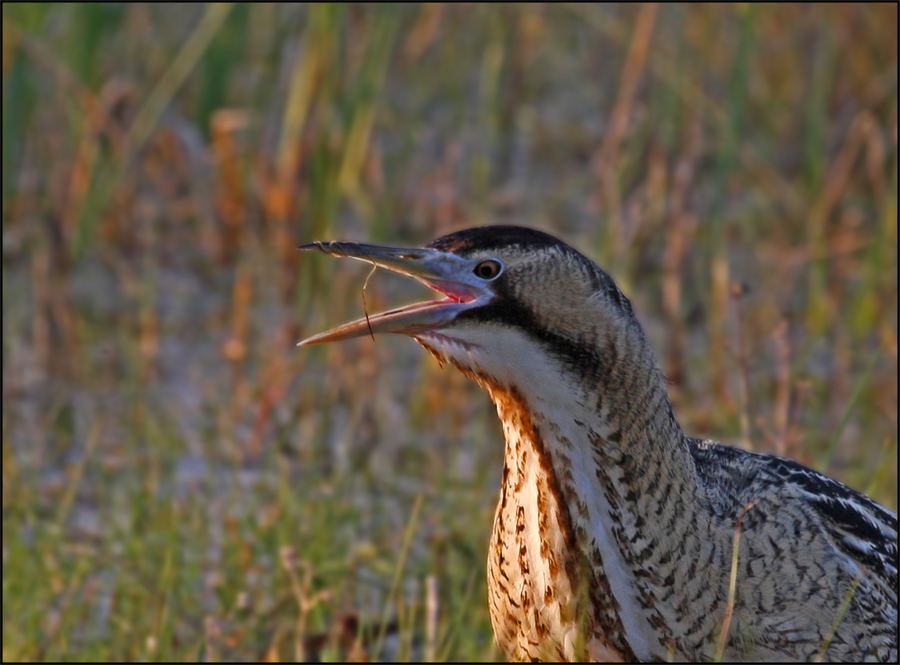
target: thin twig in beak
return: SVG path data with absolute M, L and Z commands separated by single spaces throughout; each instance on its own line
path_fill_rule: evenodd
M 378 267 L 376 263 L 372 262 L 372 268 L 364 282 L 362 290 L 362 296 L 364 307 L 364 312 L 366 321 L 370 335 L 373 341 L 375 340 L 368 314 L 366 298 L 366 291 L 369 280 Z

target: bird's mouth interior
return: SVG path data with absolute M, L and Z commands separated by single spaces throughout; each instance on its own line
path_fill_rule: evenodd
M 415 302 L 386 311 L 371 315 L 370 319 L 409 311 L 434 308 L 435 309 L 456 305 L 463 305 L 475 302 L 481 295 L 465 285 L 443 280 L 420 279 L 424 284 L 434 291 L 444 296 L 444 298 Z
M 433 290 L 442 294 L 447 297 L 435 302 L 445 304 L 449 302 L 465 304 L 475 301 L 479 295 L 464 285 L 452 282 L 440 280 L 441 281 L 429 279 L 425 282 L 427 286 Z

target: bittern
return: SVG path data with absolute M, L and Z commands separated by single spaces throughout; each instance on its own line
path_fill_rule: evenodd
M 332 342 L 371 334 L 395 333 L 412 337 L 440 360 L 450 362 L 490 394 L 503 425 L 506 457 L 488 557 L 489 606 L 496 640 L 509 660 L 689 661 L 724 660 L 897 660 L 897 515 L 849 487 L 789 459 L 754 453 L 685 435 L 673 413 L 662 373 L 629 301 L 606 272 L 573 248 L 548 234 L 527 228 L 492 226 L 452 233 L 422 248 L 393 248 L 345 242 L 316 243 L 301 247 L 365 261 L 417 279 L 446 297 L 363 318 L 306 339 L 301 344 Z

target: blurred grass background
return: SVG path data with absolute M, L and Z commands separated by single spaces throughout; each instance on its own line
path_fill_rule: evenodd
M 341 4 L 237 4 L 3 3 L 3 660 L 496 659 L 485 598 L 485 555 L 501 468 L 502 436 L 488 398 L 405 339 L 367 339 L 311 350 L 293 348 L 298 339 L 361 314 L 365 266 L 295 252 L 301 242 L 339 238 L 418 246 L 459 227 L 502 222 L 537 226 L 560 236 L 608 268 L 632 299 L 668 375 L 677 412 L 688 433 L 798 459 L 897 509 L 897 4 Z M 369 312 L 422 298 L 421 287 L 379 272 L 368 286 Z

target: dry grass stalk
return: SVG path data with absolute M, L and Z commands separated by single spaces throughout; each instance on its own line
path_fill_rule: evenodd
M 736 600 L 736 594 L 740 541 L 743 518 L 755 503 L 750 502 L 743 508 L 736 522 L 734 534 L 732 560 L 727 603 L 720 634 L 718 639 L 714 658 L 714 662 L 722 662 L 733 617 Z

